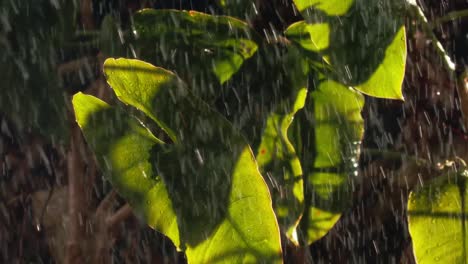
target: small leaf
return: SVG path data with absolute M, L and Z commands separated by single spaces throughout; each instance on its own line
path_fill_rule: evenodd
M 329 48 L 330 36 L 330 24 L 326 23 L 308 24 L 302 21 L 291 24 L 285 32 L 287 37 L 297 43 L 305 49 L 310 51 L 317 52 L 323 52 Z
M 294 0 L 294 3 L 300 12 L 306 11 L 308 9 L 316 9 L 321 11 L 325 13 L 330 16 L 336 16 L 345 15 L 354 3 L 354 0 Z
M 393 99 L 403 99 L 402 89 L 401 89 L 405 73 L 406 57 L 406 38 L 405 27 L 401 27 L 390 44 L 385 51 L 385 55 L 383 60 L 369 79 L 363 83 L 355 86 L 356 89 L 364 93 L 372 96 Z
M 467 246 L 468 238 L 466 228 L 468 220 L 467 216 L 468 210 L 466 206 L 468 201 L 466 191 L 468 182 L 465 176 L 451 177 L 446 176 L 431 181 L 418 190 L 410 194 L 410 198 L 408 204 L 409 230 L 412 238 L 413 248 L 417 263 L 423 264 L 432 263 L 466 263 L 468 260 L 467 253 L 468 249 Z

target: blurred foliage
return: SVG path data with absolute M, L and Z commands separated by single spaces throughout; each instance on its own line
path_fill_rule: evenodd
M 58 74 L 57 67 L 62 60 L 60 53 L 66 40 L 71 38 L 74 29 L 77 7 L 75 1 L 58 0 L 58 1 L 41 0 L 36 2 L 26 1 L 1 1 L 0 6 L 1 21 L 0 26 L 0 71 L 3 77 L 0 101 L 0 111 L 7 113 L 12 121 L 23 131 L 36 131 L 56 141 L 65 140 L 67 132 L 66 99 L 61 79 Z

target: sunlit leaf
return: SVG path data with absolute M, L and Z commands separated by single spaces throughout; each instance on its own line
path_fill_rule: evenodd
M 176 245 L 180 245 L 179 236 L 179 230 L 177 226 L 177 219 L 167 190 L 157 173 L 151 158 L 151 149 L 162 142 L 153 135 L 134 118 L 125 112 L 102 101 L 92 96 L 79 93 L 73 97 L 73 105 L 77 121 L 83 132 L 86 140 L 93 150 L 104 172 L 113 185 L 118 191 L 143 218 L 147 220 L 148 224 L 171 238 Z
M 372 96 L 393 99 L 403 99 L 402 86 L 405 73 L 406 57 L 406 38 L 405 27 L 401 27 L 390 44 L 386 49 L 384 58 L 375 71 L 368 80 L 361 84 L 354 86 L 357 90 Z
M 274 207 L 279 220 L 280 225 L 284 228 L 287 235 L 292 241 L 297 242 L 296 231 L 295 229 L 298 224 L 303 212 L 303 202 L 304 198 L 302 177 L 303 175 L 301 164 L 293 146 L 288 138 L 288 129 L 294 118 L 295 113 L 304 106 L 305 100 L 307 96 L 307 91 L 305 87 L 298 91 L 296 99 L 289 113 L 283 115 L 274 113 L 269 116 L 263 133 L 261 142 L 258 148 L 256 157 L 261 171 L 263 175 L 268 175 L 273 183 L 271 187 L 274 201 Z
M 249 28 L 247 24 L 235 18 L 224 16 L 215 16 L 193 11 L 159 10 L 145 9 L 134 15 L 134 26 L 138 49 L 141 57 L 166 68 L 176 70 L 181 78 L 190 84 L 192 89 L 195 89 L 197 94 L 203 98 L 217 95 L 219 87 L 213 87 L 214 83 L 222 84 L 229 80 L 233 74 L 237 72 L 245 61 L 251 57 L 257 50 L 257 45 L 253 38 L 254 34 Z M 212 76 L 217 77 L 212 81 Z
M 292 41 L 303 48 L 313 60 L 318 53 L 331 67 L 331 77 L 346 86 L 352 86 L 364 93 L 372 96 L 393 99 L 403 99 L 401 88 L 405 71 L 406 53 L 406 36 L 401 15 L 404 4 L 400 1 L 357 1 L 315 1 L 298 1 L 306 21 L 298 22 L 290 26 L 285 33 Z
M 135 143 L 120 136 L 112 139 L 113 128 L 108 126 L 105 118 L 95 122 L 97 127 L 90 129 L 86 128 L 86 124 L 81 124 L 88 142 L 96 142 L 95 150 L 104 160 L 101 166 L 111 174 L 118 173 L 110 179 L 121 179 L 126 172 L 131 171 L 137 174 L 135 179 L 154 179 L 158 184 L 162 183 L 162 188 L 141 187 L 133 197 L 148 223 L 171 238 L 178 248 L 184 250 L 190 263 L 213 263 L 218 262 L 241 263 L 260 262 L 275 263 L 281 261 L 281 249 L 278 225 L 272 209 L 272 204 L 268 188 L 259 172 L 253 153 L 243 137 L 222 117 L 190 93 L 182 82 L 172 73 L 137 60 L 117 59 L 108 59 L 105 64 L 105 72 L 109 83 L 116 93 L 120 100 L 141 110 L 159 124 L 163 124 L 167 131 L 174 131 L 174 144 L 167 145 L 159 144 L 157 140 L 150 142 Z M 126 182 L 120 182 L 115 184 L 124 196 L 133 194 L 136 187 Z M 108 131 L 107 140 L 96 138 L 85 131 Z M 139 155 L 127 152 L 133 149 L 142 151 Z M 93 107 L 89 107 L 89 112 L 93 113 Z M 75 106 L 76 111 L 82 111 Z M 156 186 L 154 182 L 147 182 Z
M 466 228 L 468 220 L 467 215 L 468 211 L 466 206 L 468 201 L 467 196 L 467 180 L 465 176 L 451 177 L 444 176 L 444 177 L 425 183 L 423 187 L 416 191 L 411 193 L 408 204 L 409 226 L 409 230 L 412 238 L 413 248 L 416 259 L 418 264 L 439 263 L 465 263 L 468 261 L 467 252 L 467 246 L 468 238 Z
M 267 178 L 272 196 L 275 211 L 277 215 L 280 226 L 282 230 L 293 243 L 299 243 L 296 228 L 302 216 L 304 208 L 303 172 L 300 160 L 296 152 L 295 148 L 290 140 L 289 129 L 297 112 L 304 107 L 305 101 L 307 97 L 307 86 L 309 70 L 309 66 L 306 60 L 300 57 L 300 53 L 297 48 L 290 46 L 285 54 L 272 63 L 280 66 L 275 75 L 282 83 L 277 87 L 270 85 L 267 88 L 267 93 L 275 93 L 272 89 L 281 89 L 282 98 L 273 105 L 273 110 L 265 117 L 265 121 L 259 143 L 255 144 L 257 150 L 256 155 L 257 160 L 261 173 Z M 266 81 L 267 86 L 270 82 Z
M 308 185 L 304 188 L 309 189 L 305 204 L 310 206 L 305 208 L 305 214 L 302 219 L 301 224 L 302 233 L 307 243 L 312 243 L 326 234 L 334 225 L 342 213 L 349 205 L 352 179 L 357 167 L 357 153 L 363 130 L 363 121 L 360 114 L 363 104 L 363 96 L 356 92 L 332 80 L 323 78 L 319 80 L 317 90 L 312 92 L 304 109 L 309 119 L 303 119 L 299 121 L 298 126 L 302 139 L 295 145 L 302 144 L 302 159 L 303 169 L 306 174 Z
M 307 12 L 307 9 L 316 9 L 321 11 L 325 13 L 330 16 L 336 16 L 345 15 L 354 3 L 354 0 L 294 0 L 294 3 L 300 12 Z
M 330 36 L 330 24 L 326 23 L 309 24 L 303 21 L 301 21 L 293 24 L 286 29 L 286 34 L 288 38 L 294 41 L 307 50 L 315 52 L 325 51 L 329 48 Z

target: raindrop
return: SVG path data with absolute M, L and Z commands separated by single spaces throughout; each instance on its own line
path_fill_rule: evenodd
M 256 15 L 258 15 L 258 11 L 256 6 L 255 3 L 252 3 L 252 6 Z
M 213 54 L 214 53 L 213 50 L 207 48 L 206 47 L 203 51 L 208 54 Z
M 137 58 L 137 55 L 134 48 L 132 44 L 130 44 L 129 47 L 131 51 L 134 58 Z
M 204 161 L 200 153 L 199 149 L 196 149 L 195 152 L 198 162 L 202 165 L 204 164 Z
M 345 68 L 346 73 L 350 81 L 352 79 L 352 75 L 348 65 L 346 65 Z
M 57 0 L 50 0 L 50 2 L 58 11 L 60 9 L 60 5 Z
M 118 31 L 119 38 L 122 44 L 125 44 L 124 34 L 122 30 L 119 28 L 118 27 L 117 33 Z

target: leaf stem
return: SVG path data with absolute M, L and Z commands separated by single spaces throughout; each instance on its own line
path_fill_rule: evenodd
M 455 20 L 466 17 L 468 17 L 468 9 L 463 9 L 465 10 L 461 10 L 450 12 L 447 14 L 437 19 L 431 23 L 431 28 L 434 28 L 441 25 L 441 24 Z

